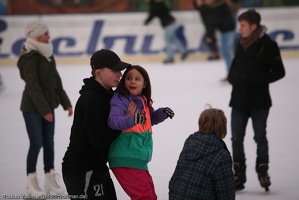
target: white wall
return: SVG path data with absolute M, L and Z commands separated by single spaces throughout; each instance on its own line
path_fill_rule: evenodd
M 89 58 L 94 51 L 104 48 L 109 48 L 116 52 L 121 56 L 131 57 L 158 56 L 163 55 L 164 44 L 163 35 L 163 31 L 159 23 L 158 19 L 154 19 L 148 26 L 144 26 L 143 23 L 148 13 L 119 13 L 117 14 L 94 14 L 64 15 L 2 16 L 0 18 L 0 30 L 0 36 L 3 40 L 0 56 L 0 62 L 6 59 L 16 59 L 25 38 L 24 31 L 26 24 L 34 20 L 42 20 L 49 26 L 50 30 L 51 40 L 54 45 L 54 51 L 56 58 Z M 299 7 L 294 7 L 290 8 L 256 9 L 262 14 L 262 23 L 268 27 L 268 34 L 272 35 L 276 35 L 275 39 L 278 43 L 281 49 L 282 53 L 289 52 L 298 57 L 299 53 Z M 188 49 L 195 54 L 201 54 L 204 52 L 200 49 L 201 39 L 204 31 L 199 14 L 195 11 L 172 12 L 177 19 L 178 25 L 184 26 L 184 33 L 187 39 Z M 113 43 L 113 38 L 118 38 Z

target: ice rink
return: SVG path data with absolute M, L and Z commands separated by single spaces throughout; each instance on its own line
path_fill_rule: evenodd
M 167 106 L 173 109 L 175 113 L 175 117 L 153 127 L 154 135 L 154 149 L 153 158 L 149 165 L 149 169 L 154 181 L 158 200 L 168 200 L 168 183 L 171 177 L 184 142 L 187 137 L 198 129 L 197 124 L 199 115 L 207 103 L 224 111 L 228 119 L 228 134 L 225 141 L 231 151 L 230 115 L 231 109 L 228 105 L 230 99 L 231 87 L 228 83 L 219 82 L 225 75 L 225 68 L 223 60 L 210 62 L 200 61 L 188 61 L 165 65 L 157 62 L 149 63 L 136 63 L 147 69 L 151 79 L 153 104 L 154 108 Z M 270 167 L 269 171 L 271 178 L 270 194 L 266 194 L 259 184 L 255 170 L 255 164 L 256 146 L 254 142 L 251 121 L 248 123 L 245 141 L 245 148 L 247 160 L 247 182 L 244 190 L 236 194 L 236 200 L 258 200 L 262 199 L 281 200 L 299 200 L 299 156 L 295 154 L 299 153 L 299 108 L 298 104 L 299 94 L 299 59 L 283 59 L 286 70 L 286 77 L 270 85 L 273 103 L 268 120 L 268 135 L 270 155 Z M 0 71 L 5 89 L 0 95 L 0 104 L 1 108 L 0 117 L 0 132 L 1 136 L 0 145 L 0 199 L 4 199 L 5 195 L 25 195 L 26 171 L 26 159 L 29 143 L 23 118 L 19 108 L 24 84 L 20 78 L 18 68 L 14 66 L 0 66 Z M 86 65 L 78 64 L 66 65 L 58 64 L 58 70 L 62 79 L 64 87 L 74 107 L 84 78 L 90 76 L 90 67 L 88 61 Z M 68 145 L 72 118 L 67 116 L 67 112 L 60 107 L 56 110 L 55 147 L 55 168 L 61 175 L 61 162 Z M 43 187 L 44 178 L 43 165 L 43 155 L 41 150 L 38 162 L 37 171 L 41 187 Z M 118 199 L 123 200 L 129 199 L 114 178 L 117 191 Z M 64 186 L 62 177 L 59 182 Z

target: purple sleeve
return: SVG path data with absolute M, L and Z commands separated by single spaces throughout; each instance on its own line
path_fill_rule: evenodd
M 156 110 L 151 112 L 151 117 L 152 125 L 156 125 L 164 121 L 167 117 L 167 115 L 163 112 L 164 108 L 160 108 Z
M 129 99 L 128 99 L 124 97 L 121 97 L 117 94 L 113 96 L 110 102 L 110 114 L 108 120 L 108 126 L 113 129 L 118 130 L 125 130 L 130 128 L 134 126 L 135 124 L 134 120 L 134 116 L 126 116 L 127 108 L 129 104 Z

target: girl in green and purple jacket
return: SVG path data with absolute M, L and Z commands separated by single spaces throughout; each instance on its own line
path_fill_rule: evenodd
M 149 76 L 145 69 L 140 66 L 130 66 L 124 73 L 123 77 L 116 90 L 116 94 L 112 97 L 110 115 L 108 121 L 108 125 L 113 129 L 122 130 L 121 135 L 111 144 L 108 158 L 109 160 L 109 165 L 120 184 L 126 193 L 133 199 L 144 199 L 153 200 L 157 199 L 152 178 L 149 173 L 147 164 L 151 161 L 153 147 L 152 132 L 152 126 L 164 121 L 168 117 L 172 118 L 174 116 L 174 112 L 169 108 L 161 108 L 154 110 L 152 106 L 151 93 L 151 86 Z M 134 107 L 134 112 L 127 113 L 130 106 Z

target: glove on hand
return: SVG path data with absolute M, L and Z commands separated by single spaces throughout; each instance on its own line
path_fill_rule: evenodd
M 144 124 L 146 120 L 145 112 L 139 112 L 135 114 L 134 119 L 135 124 Z
M 172 119 L 173 118 L 175 114 L 174 113 L 170 108 L 166 107 L 167 108 L 164 108 L 163 112 L 168 116 L 166 117 L 170 117 Z

